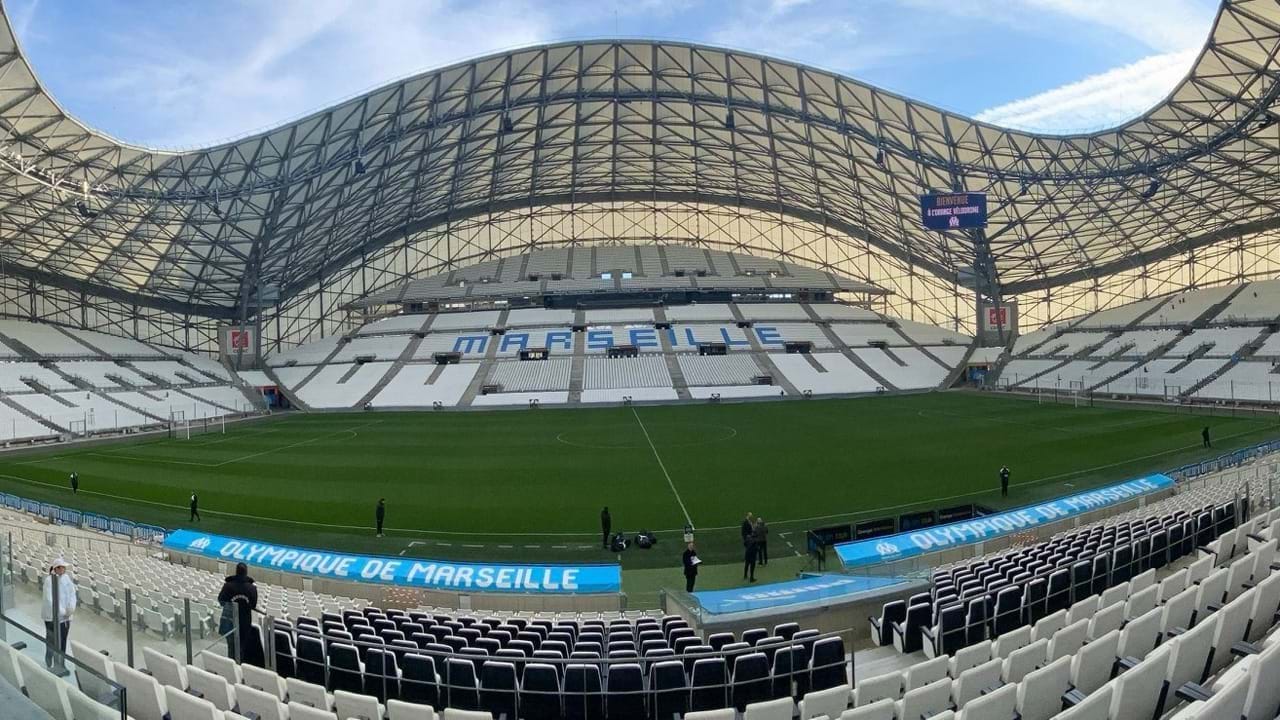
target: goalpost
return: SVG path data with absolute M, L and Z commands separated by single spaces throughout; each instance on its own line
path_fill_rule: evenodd
M 1069 392 L 1073 400 L 1073 407 L 1079 408 L 1082 403 L 1082 398 L 1085 394 L 1085 389 L 1083 380 L 1077 381 L 1073 380 L 1069 382 Z M 1086 400 L 1085 404 L 1086 406 L 1089 404 Z
M 169 426 L 169 437 L 172 439 L 189 440 L 191 435 L 190 423 L 186 418 L 185 411 L 175 410 L 171 410 L 171 416 Z

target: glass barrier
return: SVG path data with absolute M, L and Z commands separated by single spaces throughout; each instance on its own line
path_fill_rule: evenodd
M 26 626 L 7 616 L 0 617 L 0 638 L 5 646 L 3 652 L 13 654 L 11 658 L 0 658 L 0 662 L 14 662 L 21 673 L 25 694 L 36 705 L 54 717 L 118 717 L 122 720 L 127 719 L 127 697 L 123 686 L 109 679 L 104 672 L 112 661 L 105 656 L 78 658 L 59 649 L 59 644 L 66 644 L 62 638 L 50 638 L 50 634 L 60 634 L 63 628 L 75 628 L 74 614 L 71 622 L 55 629 L 55 623 L 45 623 L 45 628 L 37 629 Z

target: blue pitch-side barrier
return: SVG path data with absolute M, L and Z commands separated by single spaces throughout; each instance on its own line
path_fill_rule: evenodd
M 1044 524 L 1063 520 L 1084 513 L 1108 507 L 1143 495 L 1174 487 L 1175 480 L 1167 475 L 1158 474 L 992 515 L 888 536 L 836 544 L 835 549 L 843 565 L 848 568 L 895 561 L 1028 530 Z
M 0 504 L 10 509 L 22 511 L 48 519 L 57 524 L 86 528 L 103 532 L 126 536 L 134 540 L 159 541 L 169 532 L 165 529 L 157 526 L 138 523 L 129 520 L 66 508 L 55 504 L 41 502 L 6 493 L 0 493 Z
M 453 591 L 548 594 L 581 593 L 618 593 L 621 589 L 620 565 L 497 564 L 443 561 L 400 557 L 362 556 L 276 545 L 179 529 L 169 534 L 164 543 L 166 548 L 230 562 L 242 561 L 252 565 L 328 579 Z
M 704 611 L 711 614 L 725 614 L 797 605 L 818 601 L 828 601 L 845 598 L 861 593 L 880 589 L 903 582 L 902 578 L 884 577 L 860 577 L 834 574 L 809 576 L 796 580 L 716 591 L 697 591 L 692 594 Z
M 1215 458 L 1185 465 L 1169 471 L 1166 474 L 1179 481 L 1196 477 L 1241 465 L 1257 457 L 1275 452 L 1280 452 L 1280 439 L 1257 444 L 1231 452 Z

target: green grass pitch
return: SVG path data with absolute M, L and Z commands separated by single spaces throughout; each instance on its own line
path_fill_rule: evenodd
M 1210 418 L 1165 410 L 1040 404 L 1025 399 L 963 392 L 901 396 L 783 402 L 458 413 L 362 413 L 295 415 L 229 426 L 226 434 L 193 435 L 190 440 L 156 439 L 6 455 L 0 463 L 0 489 L 24 496 L 174 528 L 187 526 L 186 500 L 193 489 L 201 495 L 202 529 L 306 546 L 459 559 L 605 561 L 614 558 L 600 549 L 599 508 L 610 506 L 616 531 L 659 530 L 658 548 L 625 552 L 623 564 L 630 570 L 676 566 L 686 512 L 699 531 L 700 553 L 712 564 L 740 561 L 737 525 L 748 510 L 770 521 L 770 555 L 784 558 L 803 546 L 803 529 L 824 524 L 896 514 L 910 509 L 978 502 L 993 506 L 1018 505 L 1182 464 L 1212 454 L 1200 448 L 1200 427 L 1211 425 L 1218 453 L 1280 435 L 1275 415 Z M 388 537 L 373 538 L 374 504 L 386 496 Z M 1002 463 L 1012 468 L 1014 489 L 1007 502 L 999 499 L 997 471 Z M 66 479 L 72 470 L 80 473 L 81 493 L 73 498 Z

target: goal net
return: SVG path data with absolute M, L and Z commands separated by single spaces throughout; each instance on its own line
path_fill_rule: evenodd
M 1071 399 L 1074 407 L 1080 407 L 1083 405 L 1087 406 L 1089 404 L 1086 396 L 1084 380 L 1076 381 L 1069 381 L 1069 396 Z
M 187 419 L 184 411 L 172 411 L 169 427 L 169 437 L 172 439 L 189 440 L 191 436 L 191 430 L 190 423 Z

